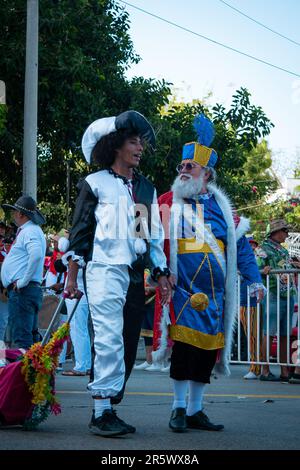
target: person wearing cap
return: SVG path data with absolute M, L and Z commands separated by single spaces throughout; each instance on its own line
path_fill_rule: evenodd
M 35 342 L 39 340 L 38 329 L 38 312 L 41 307 L 42 301 L 42 291 L 40 287 L 43 275 L 43 269 L 46 246 L 46 240 L 40 225 L 45 223 L 45 218 L 37 208 L 35 200 L 29 196 L 24 195 L 19 198 L 15 204 L 2 204 L 3 209 L 10 209 L 13 213 L 14 220 L 18 227 L 17 235 L 2 265 L 1 274 L 1 280 L 4 287 L 7 288 L 8 294 L 9 325 L 13 347 L 27 349 Z
M 279 309 L 279 333 L 277 329 L 277 276 L 271 274 L 269 280 L 269 336 L 272 337 L 280 333 L 280 363 L 287 363 L 287 322 L 289 322 L 291 332 L 291 325 L 296 293 L 296 288 L 293 275 L 290 275 L 290 288 L 288 293 L 288 275 L 283 273 L 279 275 L 279 298 L 280 302 Z M 272 269 L 290 269 L 293 267 L 288 250 L 282 246 L 288 236 L 290 227 L 284 219 L 276 219 L 271 221 L 267 229 L 267 235 L 257 252 L 258 265 L 262 269 L 265 276 L 269 274 Z M 271 372 L 268 364 L 262 366 L 262 373 L 259 380 L 266 381 L 274 381 L 289 382 L 288 366 L 282 365 L 280 377 L 276 376 Z M 265 302 L 264 309 L 264 337 L 263 346 L 264 358 L 266 358 L 267 338 L 267 311 Z M 289 314 L 288 311 L 288 296 L 289 298 Z
M 221 431 L 224 426 L 220 424 L 213 424 L 204 412 L 202 402 L 205 385 L 210 382 L 210 377 L 219 355 L 216 371 L 229 374 L 232 334 L 237 305 L 236 296 L 237 266 L 249 286 L 251 295 L 255 295 L 260 300 L 263 296 L 263 287 L 253 252 L 244 234 L 250 228 L 247 219 L 235 217 L 228 196 L 214 184 L 217 155 L 214 149 L 208 147 L 214 138 L 214 125 L 203 113 L 195 118 L 194 123 L 198 136 L 198 142 L 191 142 L 184 145 L 181 163 L 177 167 L 178 175 L 173 184 L 171 192 L 166 193 L 159 198 L 161 212 L 167 214 L 163 218 L 166 237 L 165 250 L 175 285 L 175 291 L 169 308 L 160 306 L 156 302 L 155 323 L 158 327 L 155 336 L 153 358 L 157 360 L 164 357 L 167 346 L 167 332 L 174 343 L 171 358 L 170 376 L 173 384 L 174 398 L 169 426 L 173 432 L 184 432 L 189 428 L 214 431 Z M 202 300 L 198 306 L 192 303 L 191 297 L 195 294 L 201 294 Z M 188 404 L 185 398 L 189 389 Z M 160 338 L 157 331 L 162 332 Z
M 92 123 L 85 132 L 82 141 L 82 149 L 88 164 L 92 161 L 100 166 L 101 170 L 87 176 L 81 185 L 80 193 L 77 199 L 70 236 L 70 251 L 64 255 L 64 259 L 69 259 L 69 272 L 66 290 L 71 297 L 76 296 L 77 290 L 76 279 L 78 268 L 86 263 L 86 288 L 94 332 L 94 357 L 92 375 L 88 388 L 93 398 L 94 408 L 92 417 L 89 427 L 92 432 L 101 436 L 123 435 L 135 431 L 134 427 L 121 420 L 112 409 L 111 402 L 116 402 L 121 399 L 128 372 L 125 368 L 124 351 L 129 350 L 130 360 L 133 366 L 141 325 L 144 300 L 144 269 L 147 258 L 151 261 L 153 275 L 157 280 L 162 292 L 162 301 L 166 302 L 170 298 L 171 288 L 167 278 L 169 274 L 163 249 L 163 234 L 158 211 L 156 192 L 152 184 L 136 171 L 143 153 L 145 140 L 153 148 L 155 144 L 155 137 L 153 129 L 145 117 L 135 111 L 126 111 L 118 116 L 100 119 Z M 152 237 L 151 227 L 156 229 L 156 236 Z M 132 316 L 139 314 L 138 321 Z M 130 307 L 126 310 L 125 300 Z M 136 311 L 141 304 L 140 314 Z M 137 284 L 132 282 L 137 276 Z M 130 339 L 131 334 L 135 340 Z M 141 283 L 141 289 L 137 288 Z
M 250 337 L 249 341 L 250 347 L 250 360 L 251 362 L 248 373 L 244 375 L 244 379 L 249 380 L 254 380 L 259 378 L 261 371 L 261 366 L 253 363 L 262 360 L 262 318 L 259 323 L 260 333 L 259 359 L 257 356 L 257 315 L 258 315 L 256 298 L 250 296 L 249 325 Z M 242 324 L 245 335 L 248 336 L 248 309 L 247 286 L 245 279 L 241 275 L 240 292 L 240 320 Z M 260 244 L 254 239 L 253 235 L 248 235 L 247 239 L 254 253 Z

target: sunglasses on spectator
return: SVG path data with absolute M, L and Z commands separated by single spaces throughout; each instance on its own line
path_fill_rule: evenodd
M 198 165 L 193 164 L 189 162 L 185 163 L 182 163 L 177 165 L 176 169 L 179 174 L 182 170 L 187 169 L 185 170 L 190 171 L 197 167 Z
M 289 230 L 286 228 L 284 228 L 280 230 L 284 231 L 282 232 L 289 233 Z

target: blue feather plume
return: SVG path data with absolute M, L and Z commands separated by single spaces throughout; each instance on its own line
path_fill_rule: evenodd
M 208 147 L 211 143 L 213 140 L 215 135 L 215 131 L 213 123 L 203 114 L 200 114 L 194 118 L 194 120 L 193 125 L 197 133 L 198 137 L 198 142 L 203 145 Z

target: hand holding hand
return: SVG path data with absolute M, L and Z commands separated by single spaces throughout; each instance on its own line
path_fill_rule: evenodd
M 77 282 L 74 282 L 70 280 L 68 280 L 67 284 L 64 290 L 64 296 L 67 298 L 71 299 L 80 298 L 79 293 L 81 294 L 81 293 L 78 289 Z
M 256 293 L 257 303 L 259 303 L 263 300 L 264 296 L 264 289 L 259 289 Z
M 283 284 L 287 284 L 288 282 L 288 274 L 281 274 L 280 276 L 280 280 Z
M 162 305 L 165 305 L 169 303 L 171 299 L 171 297 L 172 289 L 168 279 L 166 276 L 159 276 L 158 280 L 157 280 L 161 296 L 161 301 Z
M 271 267 L 269 266 L 265 266 L 263 269 L 263 273 L 264 275 L 268 275 L 270 273 L 271 269 Z
M 174 285 L 175 286 L 177 281 L 175 276 L 176 275 L 172 274 L 168 277 L 168 281 L 172 289 L 173 287 L 174 289 Z

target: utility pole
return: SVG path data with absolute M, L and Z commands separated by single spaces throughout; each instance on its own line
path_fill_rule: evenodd
M 70 198 L 70 161 L 69 157 L 66 161 L 67 172 L 66 185 L 66 228 L 68 231 L 69 225 L 69 216 Z
M 27 17 L 26 40 L 26 56 L 25 79 L 24 114 L 24 129 L 23 152 L 23 194 L 29 195 L 37 200 L 37 118 L 38 96 L 38 27 L 39 5 L 39 0 L 27 0 Z

